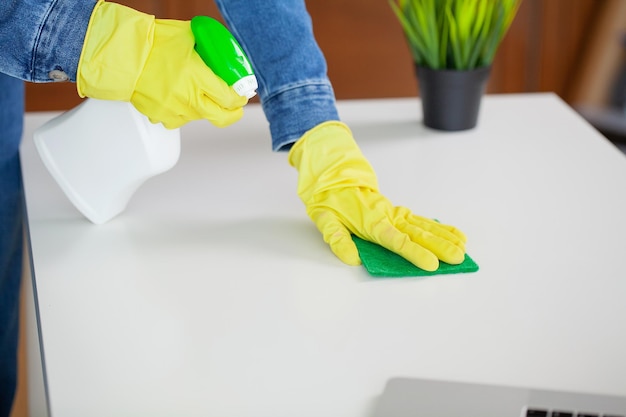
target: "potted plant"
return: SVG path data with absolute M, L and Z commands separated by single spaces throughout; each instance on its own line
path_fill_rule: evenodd
M 422 102 L 424 124 L 429 127 L 442 130 L 463 130 L 473 128 L 476 124 L 481 101 L 494 57 L 500 43 L 517 13 L 521 0 L 388 0 L 403 29 L 415 64 Z

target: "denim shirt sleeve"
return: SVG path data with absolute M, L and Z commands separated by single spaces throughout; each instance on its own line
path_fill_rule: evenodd
M 65 81 L 75 81 L 77 68 L 88 23 L 96 0 L 0 0 L 0 7 L 0 72 L 24 80 L 34 82 Z
M 247 53 L 259 81 L 258 93 L 267 119 L 269 123 L 272 137 L 272 147 L 274 151 L 287 150 L 308 130 L 323 122 L 331 120 L 339 120 L 333 89 L 327 75 L 326 61 L 314 37 L 311 19 L 306 9 L 304 0 L 214 0 L 229 28 Z

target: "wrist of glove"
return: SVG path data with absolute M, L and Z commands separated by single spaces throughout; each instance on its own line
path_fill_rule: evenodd
M 361 264 L 357 249 L 351 238 L 351 234 L 378 244 L 398 254 L 424 270 L 433 271 L 439 267 L 439 260 L 452 264 L 458 264 L 464 261 L 466 236 L 453 226 L 442 224 L 430 219 L 415 215 L 407 208 L 393 206 L 379 191 L 376 176 L 371 166 L 359 149 L 348 127 L 340 122 L 326 122 L 315 127 L 298 140 L 289 152 L 289 163 L 299 171 L 297 193 L 306 206 L 307 213 L 322 234 L 324 239 L 338 258 L 349 265 Z
M 108 100 L 129 101 L 154 123 L 161 122 L 166 128 L 177 128 L 192 120 L 206 119 L 215 125 L 221 127 L 234 123 L 241 118 L 247 98 L 241 97 L 207 67 L 194 49 L 195 43 L 189 21 L 161 20 L 119 4 L 99 1 L 95 7 L 88 26 L 78 67 L 77 89 L 80 96 Z

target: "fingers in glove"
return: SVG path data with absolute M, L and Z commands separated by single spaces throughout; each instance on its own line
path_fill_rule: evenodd
M 463 262 L 465 257 L 465 252 L 464 243 L 460 245 L 451 240 L 446 236 L 438 235 L 407 223 L 405 226 L 401 227 L 401 230 L 407 235 L 408 235 L 411 241 L 425 248 L 434 254 L 440 260 L 449 264 L 459 264 Z
M 349 231 L 331 211 L 318 211 L 310 213 L 310 216 L 323 236 L 324 241 L 329 245 L 333 253 L 343 262 L 352 266 L 357 266 L 361 264 L 361 260 L 356 246 Z
M 397 219 L 404 219 L 409 224 L 425 231 L 431 232 L 433 234 L 443 238 L 449 241 L 465 250 L 465 244 L 467 241 L 467 237 L 462 231 L 455 227 L 450 225 L 440 223 L 434 220 L 412 214 L 407 208 L 397 208 L 399 209 L 394 218 Z
M 240 120 L 243 115 L 243 110 L 241 107 L 233 109 L 229 109 L 221 107 L 207 96 L 204 96 L 200 101 L 202 104 L 197 107 L 199 118 L 205 119 L 209 121 L 214 125 L 221 128 L 228 126 Z
M 380 245 L 401 256 L 418 267 L 427 271 L 434 271 L 438 269 L 439 265 L 439 260 L 437 255 L 425 247 L 413 241 L 409 235 L 399 230 L 391 224 L 384 223 L 380 223 L 376 229 L 374 234 L 371 240 Z
M 441 229 L 446 231 L 457 238 L 458 238 L 458 243 L 463 245 L 467 242 L 467 238 L 465 234 L 459 229 L 454 226 L 440 223 L 436 222 L 432 229 L 427 228 L 426 230 L 432 231 L 437 230 L 437 234 L 442 234 Z
M 194 78 L 196 86 L 200 93 L 198 97 L 208 97 L 220 107 L 227 110 L 235 110 L 244 107 L 248 101 L 247 97 L 238 95 L 227 83 L 220 78 L 208 67 L 204 63 L 198 55 L 194 53 L 190 58 L 192 68 L 187 71 L 193 70 Z M 202 105 L 201 101 L 198 105 Z

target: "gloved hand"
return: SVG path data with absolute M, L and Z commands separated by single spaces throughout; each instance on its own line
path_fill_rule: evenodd
M 247 103 L 247 98 L 240 96 L 205 65 L 201 58 L 194 50 L 195 43 L 189 21 L 161 20 L 118 4 L 99 1 L 92 12 L 78 66 L 77 89 L 80 96 L 109 100 L 129 101 L 154 123 L 161 122 L 166 128 L 177 128 L 192 120 L 207 119 L 216 126 L 224 127 L 240 119 L 243 113 L 242 107 Z
M 428 271 L 437 270 L 440 260 L 452 264 L 458 264 L 464 261 L 466 236 L 454 227 L 412 214 L 406 207 L 395 207 L 379 192 L 376 175 L 356 144 L 348 127 L 340 122 L 325 122 L 312 129 L 296 142 L 289 153 L 289 163 L 299 171 L 298 194 L 305 204 L 308 215 L 314 222 L 335 255 L 346 264 L 357 265 L 361 263 L 357 249 L 351 238 L 350 234 L 378 244 L 400 255 L 417 266 Z

